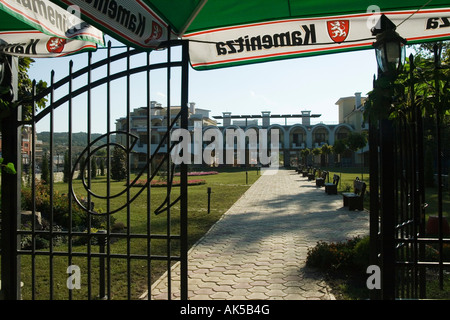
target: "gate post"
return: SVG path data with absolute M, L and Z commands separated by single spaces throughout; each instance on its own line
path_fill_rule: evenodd
M 181 197 L 180 208 L 180 220 L 181 230 L 180 234 L 181 238 L 181 262 L 180 279 L 181 286 L 180 291 L 182 300 L 188 300 L 188 255 L 187 257 L 188 249 L 188 182 L 187 175 L 188 169 L 187 164 L 183 162 L 180 166 L 180 178 L 181 186 L 180 193 Z M 189 80 L 188 76 L 189 72 L 189 42 L 186 40 L 182 40 L 182 77 L 181 100 L 181 126 L 184 130 L 188 128 L 188 104 Z
M 5 118 L 1 120 L 2 146 L 2 156 L 5 163 L 13 163 L 18 174 L 9 174 L 2 170 L 1 177 L 1 282 L 1 299 L 10 300 L 20 300 L 20 257 L 17 252 L 20 247 L 20 236 L 17 232 L 20 226 L 21 192 L 21 126 L 18 124 L 21 119 L 21 107 L 10 109 L 11 114 Z M 4 57 L 8 62 L 6 66 L 5 82 L 10 81 L 13 93 L 13 101 L 17 99 L 18 95 L 18 58 L 14 57 Z

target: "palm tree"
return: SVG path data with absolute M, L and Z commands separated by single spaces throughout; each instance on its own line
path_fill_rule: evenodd
M 316 156 L 317 156 L 321 154 L 321 149 L 319 148 L 314 148 L 312 151 L 313 155 Z
M 321 153 L 326 156 L 326 166 L 330 165 L 329 164 L 329 155 L 332 151 L 332 146 L 327 145 L 329 144 L 325 144 L 323 145 L 322 145 L 321 149 Z
M 302 149 L 301 152 L 302 158 L 304 162 L 305 166 L 309 165 L 308 164 L 307 161 L 307 157 L 310 153 L 310 149 L 306 148 L 304 149 Z
M 344 140 L 336 140 L 332 148 L 333 152 L 335 155 L 339 155 L 340 169 L 341 167 L 340 174 L 340 178 L 341 178 L 342 172 L 342 158 L 341 160 L 342 155 L 347 149 L 346 141 Z M 341 183 L 341 179 L 340 180 L 339 178 L 339 183 Z

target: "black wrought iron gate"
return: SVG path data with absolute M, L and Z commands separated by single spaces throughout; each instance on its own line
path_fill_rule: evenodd
M 374 103 L 379 106 L 378 114 L 383 118 L 371 122 L 369 131 L 370 155 L 370 210 L 371 264 L 380 266 L 381 270 L 380 290 L 373 290 L 373 299 L 418 299 L 431 298 L 427 292 L 427 285 L 431 279 L 436 280 L 441 290 L 449 290 L 444 285 L 445 272 L 450 266 L 449 260 L 445 260 L 444 247 L 449 245 L 450 240 L 444 230 L 445 220 L 442 195 L 444 190 L 443 145 L 443 123 L 439 116 L 442 111 L 440 104 L 445 102 L 439 100 L 439 91 L 421 96 L 416 94 L 419 74 L 424 72 L 415 67 L 413 56 L 411 54 L 408 67 L 409 73 L 403 75 L 401 90 L 381 75 L 374 83 Z M 427 160 L 427 138 L 432 134 L 433 147 L 430 151 L 431 158 Z M 433 195 L 427 194 L 427 179 L 434 180 Z M 431 233 L 427 227 L 432 219 L 436 220 L 435 232 Z M 432 212 L 428 206 L 432 201 L 437 202 Z M 433 166 L 432 161 L 436 170 L 431 169 L 427 172 L 427 164 Z M 437 193 L 437 200 L 429 199 Z M 428 103 L 429 109 L 425 111 L 425 103 Z
M 151 285 L 162 273 L 167 273 L 167 299 L 187 299 L 187 168 L 184 163 L 176 167 L 170 162 L 170 153 L 174 146 L 169 133 L 175 128 L 188 129 L 188 43 L 184 41 L 169 41 L 163 51 L 145 53 L 127 48 L 113 48 L 110 43 L 102 60 L 94 61 L 90 52 L 83 67 L 76 71 L 72 60 L 68 68 L 68 74 L 56 82 L 54 70 L 48 89 L 32 96 L 33 104 L 45 97 L 48 101 L 46 109 L 21 113 L 20 107 L 2 123 L 3 157 L 16 166 L 17 175 L 2 173 L 1 252 L 1 286 L 3 299 L 125 299 L 152 298 Z M 153 188 L 152 183 L 156 176 L 166 182 L 166 188 Z M 172 268 L 175 262 L 180 266 L 179 278 L 173 281 Z M 179 174 L 180 187 L 171 187 L 175 171 Z M 150 95 L 156 91 L 160 102 Z

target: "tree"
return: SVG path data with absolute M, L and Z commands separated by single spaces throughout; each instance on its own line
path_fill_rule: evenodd
M 349 150 L 355 152 L 365 147 L 367 143 L 367 135 L 364 133 L 350 132 L 346 139 L 346 143 Z
M 332 146 L 327 145 L 329 144 L 324 144 L 324 146 L 323 144 L 321 148 L 321 152 L 324 156 L 325 154 L 326 160 L 326 166 L 330 165 L 329 164 L 329 155 L 332 151 Z
M 79 168 L 79 173 L 77 179 L 83 179 L 83 175 L 85 174 L 86 167 L 85 169 L 85 158 L 86 157 L 82 156 L 79 162 L 80 163 Z
M 340 176 L 341 178 L 342 172 L 342 155 L 347 149 L 346 141 L 344 140 L 336 140 L 332 148 L 334 154 L 339 155 L 340 169 L 341 169 Z M 339 183 L 341 183 L 341 179 L 339 179 Z
M 20 57 L 18 60 L 18 94 L 17 101 L 13 102 L 5 100 L 0 96 L 0 118 L 4 118 L 9 116 L 11 110 L 21 104 L 23 114 L 26 119 L 30 117 L 32 112 L 32 94 L 33 82 L 28 75 L 28 70 L 35 61 L 31 58 L 27 57 Z M 38 94 L 47 88 L 47 83 L 41 80 L 36 82 L 36 94 Z M 45 107 L 47 100 L 45 97 L 36 101 L 34 105 L 37 109 L 41 109 Z M 10 88 L 6 88 L 3 84 L 0 87 L 0 94 L 4 93 Z M 10 82 L 10 79 L 4 79 L 4 83 Z M 5 66 L 9 65 L 7 62 Z
M 308 165 L 307 161 L 307 158 L 310 153 L 310 149 L 306 148 L 301 150 L 301 154 L 303 161 L 306 167 L 307 163 Z
M 345 140 L 336 140 L 333 146 L 332 147 L 332 151 L 335 155 L 339 155 L 341 157 L 343 153 L 347 150 L 347 146 Z M 342 162 L 340 158 L 339 161 L 341 164 L 342 166 Z
M 101 157 L 100 162 L 100 175 L 103 176 L 105 175 L 105 161 L 103 157 Z
M 350 132 L 346 139 L 346 143 L 348 147 L 348 149 L 352 151 L 354 153 L 359 150 L 363 148 L 367 145 L 367 140 L 368 142 L 367 135 L 364 133 Z M 364 163 L 364 157 L 362 157 L 362 169 L 363 169 Z M 362 177 L 361 177 L 363 180 L 363 171 L 362 172 Z
M 12 71 L 10 60 L 12 58 L 5 56 L 0 56 L 0 68 L 10 71 L 2 72 L 2 77 L 0 80 L 0 120 L 8 117 L 13 109 L 21 105 L 24 119 L 28 119 L 30 117 L 32 109 L 32 89 L 32 82 L 29 78 L 27 72 L 34 60 L 28 57 L 24 57 L 18 58 L 18 97 L 17 101 L 12 101 L 11 77 L 10 75 Z M 0 156 L 0 164 L 8 174 L 15 174 L 16 171 L 13 163 L 3 164 L 3 158 Z M 44 90 L 47 86 L 46 82 L 41 80 L 36 83 L 36 94 Z M 37 108 L 44 108 L 47 101 L 44 97 L 43 99 L 36 100 L 34 104 Z M 0 122 L 0 129 L 1 127 L 1 120 Z
M 315 156 L 319 156 L 321 153 L 321 149 L 319 148 L 315 148 L 312 150 L 312 154 Z M 314 160 L 313 162 L 315 162 Z
M 71 165 L 69 161 L 69 156 L 68 151 L 66 151 L 64 157 L 64 164 L 63 177 L 63 181 L 67 183 L 69 181 L 69 177 L 71 173 Z
M 127 171 L 126 167 L 127 159 L 125 151 L 121 148 L 117 146 L 115 146 L 113 150 L 113 151 L 111 159 L 111 178 L 114 180 L 119 181 L 123 180 L 127 178 Z
M 44 184 L 48 184 L 50 181 L 49 162 L 48 158 L 46 154 L 44 154 L 42 158 L 41 169 L 41 180 L 42 180 Z
M 97 161 L 95 157 L 92 157 L 91 164 L 91 178 L 95 178 L 97 175 Z

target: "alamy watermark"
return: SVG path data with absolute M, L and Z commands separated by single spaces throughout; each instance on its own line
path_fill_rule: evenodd
M 193 133 L 186 129 L 177 129 L 171 132 L 171 142 L 176 144 L 171 153 L 171 159 L 174 164 L 196 164 L 219 165 L 225 164 L 230 165 L 241 165 L 245 164 L 258 165 L 272 169 L 278 169 L 280 152 L 279 151 L 280 138 L 279 129 L 260 129 L 250 128 L 245 131 L 240 128 L 229 128 L 222 131 L 217 128 L 207 128 L 204 130 L 200 123 L 194 126 Z

